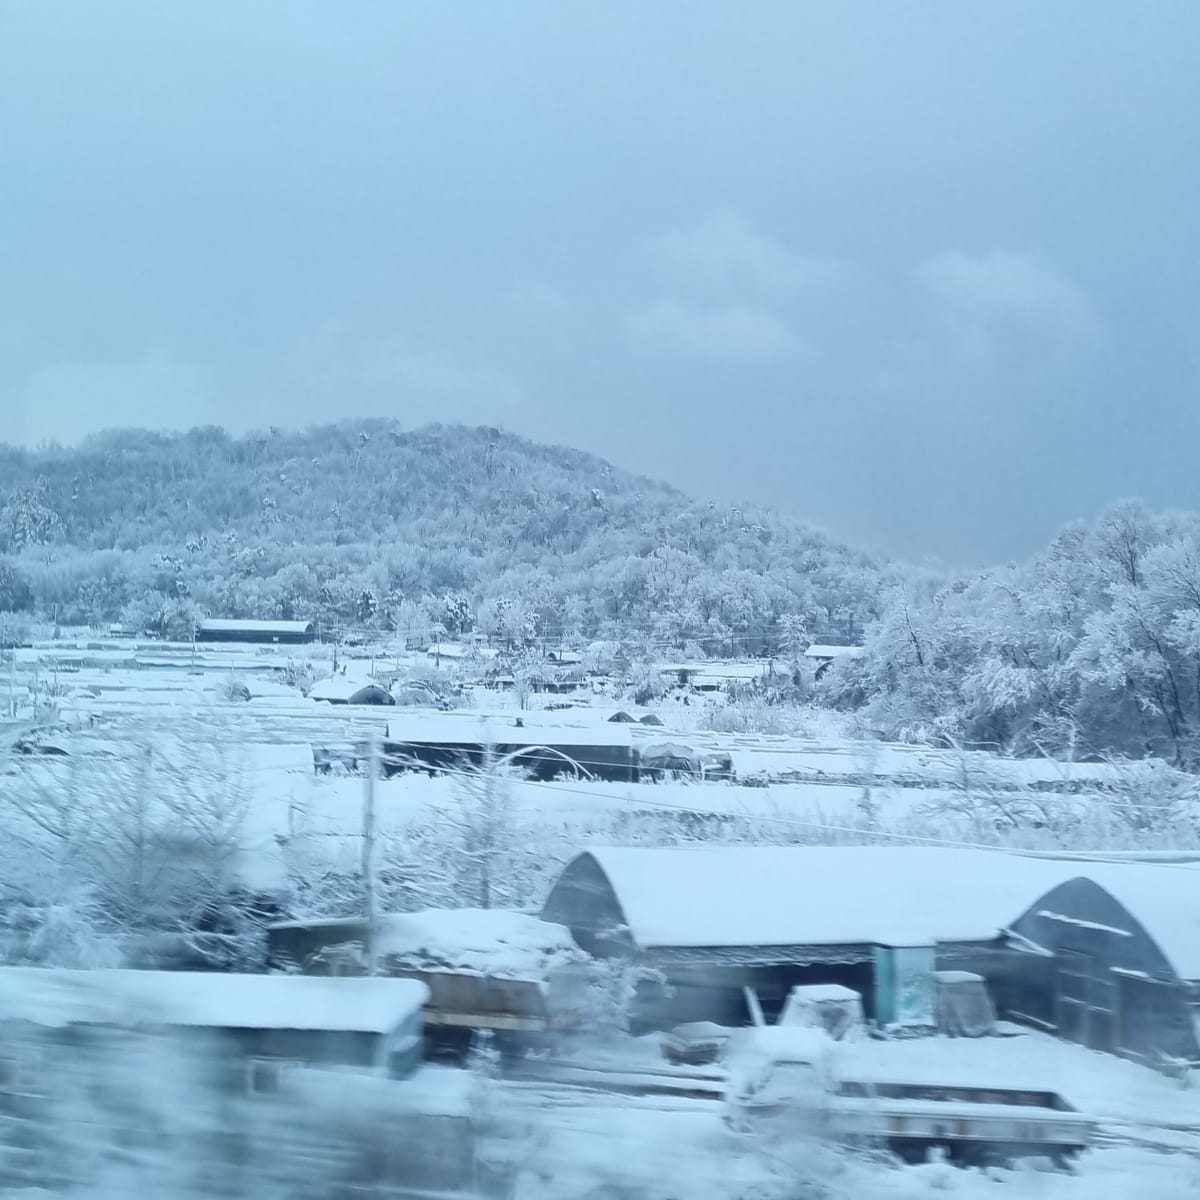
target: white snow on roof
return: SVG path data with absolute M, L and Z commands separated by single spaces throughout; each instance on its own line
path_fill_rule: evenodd
M 996 851 L 908 846 L 802 847 L 718 847 L 650 849 L 599 849 L 590 851 L 612 884 L 635 941 L 642 947 L 691 947 L 900 943 L 921 944 L 992 939 L 1052 886 L 1081 873 L 1080 866 Z
M 279 634 L 303 634 L 312 628 L 312 623 L 304 621 L 283 621 L 224 619 L 207 619 L 200 622 L 199 626 L 200 632 L 237 632 Z
M 379 954 L 422 965 L 509 978 L 538 978 L 549 968 L 580 961 L 583 957 L 567 929 L 531 915 L 509 911 L 464 908 L 389 915 L 382 920 L 377 945 Z
M 861 999 L 861 994 L 853 989 L 837 984 L 810 984 L 793 986 L 790 995 L 808 1001 L 818 1002 L 833 1001 L 843 1002 Z
M 350 676 L 339 674 L 322 679 L 313 684 L 308 694 L 310 699 L 319 701 L 348 702 L 359 692 L 368 687 L 381 687 L 376 681 L 366 676 Z
M 449 642 L 431 644 L 426 654 L 432 658 L 442 658 L 458 660 L 473 656 L 492 659 L 498 657 L 499 653 L 497 649 L 483 644 L 471 645 Z
M 407 713 L 388 722 L 388 741 L 402 743 L 413 743 L 524 746 L 632 746 L 633 736 L 628 725 L 598 718 L 588 723 L 557 723 L 525 721 L 518 727 L 515 719 L 481 718 L 477 715 L 445 713 Z
M 526 913 L 496 909 L 458 908 L 386 914 L 379 918 L 376 946 L 379 955 L 413 969 L 476 974 L 509 979 L 542 979 L 548 970 L 586 960 L 566 928 Z M 346 942 L 357 941 L 364 924 L 360 918 L 276 922 L 274 929 L 325 929 L 330 943 L 335 942 L 343 929 Z
M 0 967 L 0 1020 L 22 1020 L 49 1026 L 87 1023 L 388 1033 L 424 1005 L 429 995 L 425 986 L 415 980 L 375 978 L 330 978 L 284 975 L 250 975 L 186 972 L 121 970 L 73 970 L 24 967 Z
M 809 658 L 828 659 L 833 659 L 841 657 L 850 658 L 857 658 L 863 656 L 864 648 L 860 646 L 856 646 L 821 644 L 813 644 L 806 649 L 805 656 Z

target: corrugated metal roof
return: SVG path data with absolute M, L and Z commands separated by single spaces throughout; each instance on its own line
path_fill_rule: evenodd
M 1062 860 L 1062 865 L 1071 867 L 1070 876 L 1087 878 L 1108 892 L 1128 913 L 1157 945 L 1182 979 L 1200 980 L 1200 865 L 1179 863 L 1085 862 L 1076 860 Z M 1074 920 L 1075 914 L 1054 914 Z

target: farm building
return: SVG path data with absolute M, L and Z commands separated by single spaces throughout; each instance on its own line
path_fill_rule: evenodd
M 364 978 L 324 979 L 279 975 L 247 975 L 162 971 L 64 969 L 5 967 L 0 968 L 0 1058 L 13 1066 L 22 1047 L 37 1047 L 42 1058 L 70 1063 L 111 1048 L 122 1036 L 157 1035 L 201 1069 L 210 1082 L 234 1090 L 265 1091 L 274 1088 L 281 1064 L 357 1069 L 400 1077 L 413 1069 L 421 1057 L 422 1035 L 421 1013 L 428 994 L 423 984 L 412 980 Z
M 931 978 L 935 968 L 961 966 L 961 960 L 995 945 L 1001 931 L 1037 897 L 1079 867 L 1000 852 L 914 847 L 798 847 L 601 849 L 581 854 L 565 868 L 542 909 L 543 918 L 569 927 L 582 948 L 598 956 L 625 956 L 663 974 L 671 986 L 667 992 L 645 987 L 639 1017 L 651 1025 L 706 1019 L 741 1024 L 747 1019 L 741 987 L 754 985 L 769 1016 L 777 1012 L 792 985 L 833 982 L 862 992 L 868 1016 L 882 1015 L 890 1003 L 881 989 L 902 968 Z
M 637 757 L 629 727 L 602 722 L 592 726 L 528 725 L 514 721 L 490 721 L 453 714 L 391 720 L 384 748 L 385 771 L 390 775 L 406 770 L 451 771 L 482 765 L 489 753 L 538 779 L 551 779 L 563 773 L 578 773 L 598 779 L 633 783 L 637 778 Z
M 757 683 L 767 675 L 769 666 L 760 660 L 745 662 L 677 663 L 660 667 L 660 675 L 668 685 L 700 692 L 717 692 L 725 688 Z
M 300 644 L 312 643 L 315 639 L 316 631 L 314 622 L 216 619 L 208 619 L 199 623 L 196 630 L 196 641 L 208 643 Z
M 1074 862 L 1074 874 L 1036 899 L 1011 923 L 1008 956 L 995 955 L 984 968 L 1002 1011 L 1094 1049 L 1119 1053 L 1161 1066 L 1168 1059 L 1200 1060 L 1196 1023 L 1200 998 L 1200 869 L 1191 864 L 1136 865 Z
M 528 723 L 522 718 L 502 720 L 448 713 L 433 715 L 414 714 L 391 721 L 384 749 L 385 770 L 390 776 L 407 770 L 452 771 L 481 766 L 490 754 L 494 762 L 510 765 L 537 780 L 550 780 L 567 773 L 600 780 L 629 783 L 678 776 L 727 780 L 734 776 L 731 754 L 701 749 L 664 736 L 660 729 L 632 721 L 604 720 L 585 725 Z
M 1088 860 L 1084 858 L 942 847 L 823 847 L 603 849 L 581 854 L 565 868 L 542 909 L 544 919 L 566 925 L 583 948 L 599 956 L 623 956 L 665 976 L 671 992 L 644 986 L 638 1018 L 650 1025 L 705 1019 L 744 1024 L 743 985 L 755 986 L 769 1015 L 777 1011 L 791 986 L 810 983 L 839 984 L 861 992 L 868 1017 L 905 1023 L 894 994 L 905 984 L 927 998 L 936 988 L 935 972 L 970 972 L 983 977 L 1001 1016 L 1037 1026 L 1088 1046 L 1160 1064 L 1167 1060 L 1200 1061 L 1200 864 Z

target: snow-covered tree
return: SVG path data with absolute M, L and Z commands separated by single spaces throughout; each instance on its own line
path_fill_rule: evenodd
M 0 545 L 15 550 L 41 547 L 51 542 L 60 530 L 61 518 L 50 502 L 44 482 L 40 480 L 33 486 L 15 490 L 0 510 Z

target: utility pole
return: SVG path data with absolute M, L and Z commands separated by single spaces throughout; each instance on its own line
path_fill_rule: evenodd
M 496 776 L 498 767 L 494 746 L 489 738 L 484 747 L 484 798 L 482 819 L 483 823 L 480 864 L 479 895 L 480 908 L 491 909 L 491 864 L 490 857 L 494 850 L 496 838 Z
M 376 952 L 378 913 L 376 854 L 376 818 L 375 785 L 380 765 L 380 752 L 378 730 L 372 729 L 368 737 L 368 748 L 366 774 L 364 786 L 362 871 L 365 899 L 366 932 L 364 942 L 367 975 L 376 975 Z

